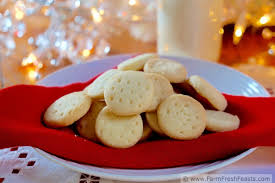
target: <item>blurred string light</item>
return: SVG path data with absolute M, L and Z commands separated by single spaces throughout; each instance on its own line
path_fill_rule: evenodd
M 222 28 L 219 29 L 219 34 L 222 34 L 220 35 L 224 34 L 224 29 Z
M 138 32 L 136 39 L 142 39 L 147 32 L 155 28 L 152 24 L 156 22 L 156 1 L 136 0 L 121 0 L 118 6 L 117 1 L 103 0 L 94 0 L 90 1 L 80 0 L 16 0 L 12 1 L 8 0 L 0 0 L 1 7 L 9 4 L 6 10 L 0 13 L 0 54 L 6 56 L 12 55 L 16 47 L 15 37 L 21 38 L 30 33 L 26 34 L 26 26 L 25 17 L 34 15 L 45 16 L 51 20 L 47 30 L 37 35 L 31 35 L 27 41 L 31 51 L 27 57 L 22 59 L 21 66 L 27 69 L 31 66 L 35 67 L 30 72 L 29 78 L 38 78 L 42 67 L 47 66 L 51 66 L 56 67 L 64 65 L 64 59 L 72 63 L 81 63 L 96 58 L 105 56 L 110 52 L 111 48 L 107 38 L 112 35 L 121 33 L 121 27 L 127 29 L 131 32 Z M 232 23 L 236 22 L 234 30 L 233 39 L 234 44 L 238 44 L 245 32 L 247 26 L 253 26 L 258 27 L 275 24 L 275 18 L 274 20 L 275 10 L 274 1 L 270 0 L 252 0 L 248 1 L 241 1 L 246 5 L 238 15 L 234 15 L 237 19 Z M 264 38 L 272 38 L 275 34 L 265 28 L 262 34 Z M 225 31 L 221 28 L 218 33 L 222 35 Z M 150 26 L 143 27 L 148 21 Z M 209 12 L 209 16 L 213 16 L 213 12 Z M 140 35 L 140 30 L 145 31 Z
M 35 82 L 40 79 L 40 76 L 39 71 L 38 71 L 34 69 L 28 69 L 27 71 L 27 75 L 29 80 L 34 83 Z
M 273 0 L 251 0 L 247 1 L 235 0 L 228 0 L 224 1 L 227 2 L 227 6 L 230 5 L 235 8 L 229 8 L 225 9 L 225 12 L 227 16 L 227 21 L 230 20 L 230 17 L 235 17 L 230 21 L 234 21 L 231 23 L 235 23 L 234 31 L 233 36 L 233 42 L 234 44 L 238 44 L 244 34 L 247 27 L 247 26 L 260 27 L 264 26 L 273 25 L 275 24 L 275 1 Z M 264 34 L 265 36 L 270 36 L 270 33 L 269 35 L 265 32 Z
M 31 53 L 25 58 L 24 58 L 21 64 L 23 66 L 27 66 L 31 64 L 35 64 L 37 61 L 37 57 L 32 53 Z
M 262 32 L 262 37 L 265 39 L 271 39 L 271 38 L 275 37 L 275 32 L 273 32 L 268 28 L 264 28 Z
M 115 34 L 120 34 L 124 28 L 132 31 L 131 23 L 140 22 L 144 20 L 153 22 L 155 19 L 156 1 L 130 0 L 121 0 L 121 4 L 117 5 L 117 1 L 99 0 L 86 1 L 82 0 L 12 0 L 0 0 L 0 5 L 7 8 L 0 15 L 0 56 L 8 56 L 15 52 L 16 44 L 15 37 L 27 39 L 26 46 L 29 53 L 25 58 L 21 58 L 21 62 L 20 67 L 25 68 L 27 78 L 31 81 L 37 80 L 41 76 L 42 68 L 57 67 L 63 66 L 69 62 L 74 63 L 79 63 L 89 61 L 93 59 L 102 57 L 108 54 L 112 50 L 107 38 Z M 43 32 L 31 34 L 30 33 L 26 34 L 30 21 L 28 17 L 38 15 L 38 17 L 45 16 L 50 22 L 47 29 Z M 144 26 L 141 24 L 134 26 Z M 141 36 L 136 38 L 141 40 Z M 139 27 L 134 31 L 141 29 Z M 26 38 L 28 34 L 30 37 Z
M 98 23 L 102 22 L 102 17 L 100 13 L 98 12 L 96 8 L 92 8 L 91 11 L 92 16 L 95 23 Z
M 18 0 L 15 4 L 14 9 L 15 13 L 15 17 L 17 20 L 21 20 L 23 19 L 25 14 L 24 11 L 25 7 L 24 3 L 20 0 Z
M 260 25 L 264 25 L 268 23 L 268 21 L 269 23 L 271 19 L 270 15 L 263 15 L 259 20 L 258 24 Z
M 84 49 L 81 54 L 82 54 L 82 56 L 86 58 L 86 57 L 90 56 L 90 50 L 86 49 Z
M 128 3 L 130 6 L 133 6 L 137 4 L 137 1 L 135 0 L 129 0 Z
M 39 70 L 43 68 L 43 63 L 38 61 L 37 57 L 34 53 L 30 53 L 27 57 L 23 59 L 21 65 L 23 66 L 21 67 L 26 67 L 27 75 L 28 79 L 32 82 L 34 82 L 38 80 L 39 78 L 40 80 L 40 75 Z

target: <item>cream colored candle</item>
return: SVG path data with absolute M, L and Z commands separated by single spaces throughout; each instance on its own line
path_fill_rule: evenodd
M 221 44 L 221 34 L 222 22 L 221 22 L 223 7 L 223 0 L 158 0 L 158 24 L 157 28 L 158 32 L 158 53 L 164 55 L 189 56 L 217 62 L 220 52 Z

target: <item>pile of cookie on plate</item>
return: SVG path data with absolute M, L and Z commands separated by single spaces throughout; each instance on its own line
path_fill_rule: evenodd
M 160 58 L 155 54 L 146 53 L 127 60 L 118 65 L 118 69 L 112 69 L 105 72 L 82 91 L 68 94 L 60 98 L 50 105 L 44 115 L 44 122 L 48 127 L 55 128 L 59 128 L 69 126 L 75 123 L 76 128 L 79 135 L 95 142 L 100 143 L 113 148 L 129 148 L 139 142 L 147 140 L 153 133 L 163 137 L 168 137 L 179 140 L 190 140 L 195 139 L 201 136 L 205 130 L 215 132 L 219 132 L 235 130 L 239 127 L 240 121 L 237 116 L 224 112 L 227 106 L 227 102 L 224 96 L 208 82 L 199 76 L 194 75 L 187 78 L 187 72 L 184 66 L 176 61 Z

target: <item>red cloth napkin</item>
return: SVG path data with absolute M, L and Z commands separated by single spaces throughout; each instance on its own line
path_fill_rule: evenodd
M 86 83 L 78 83 L 63 87 L 49 87 L 20 85 L 0 90 L 0 148 L 26 145 L 36 147 L 63 158 L 78 162 L 83 163 L 106 167 L 127 168 L 135 168 L 139 169 L 172 167 L 190 164 L 199 163 L 226 158 L 252 147 L 261 146 L 275 146 L 275 98 L 251 98 L 236 96 L 225 95 L 229 103 L 228 111 L 239 116 L 241 120 L 241 125 L 239 129 L 231 132 L 213 133 L 205 134 L 196 140 L 186 141 L 180 141 L 168 139 L 157 140 L 140 143 L 131 148 L 125 149 L 116 149 L 107 147 L 84 139 L 75 135 L 72 130 L 64 129 L 51 129 L 44 126 L 41 122 L 41 118 L 43 113 L 50 104 L 60 97 L 70 92 L 82 90 L 92 80 Z

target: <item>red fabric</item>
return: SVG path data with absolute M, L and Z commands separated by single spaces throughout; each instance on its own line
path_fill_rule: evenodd
M 186 141 L 179 141 L 168 139 L 150 141 L 138 144 L 131 148 L 127 149 L 115 149 L 91 142 L 80 137 L 76 137 L 72 131 L 67 128 L 63 129 L 51 129 L 44 126 L 41 122 L 41 117 L 46 108 L 53 102 L 60 97 L 70 92 L 82 90 L 90 82 L 73 84 L 65 87 L 49 87 L 20 85 L 4 89 L 0 91 L 0 148 L 25 145 L 36 147 L 63 158 L 82 163 L 92 164 L 98 166 L 124 168 L 157 168 L 172 167 L 189 164 L 198 163 L 225 158 L 252 147 L 261 146 L 275 146 L 275 122 L 274 118 L 275 106 L 275 98 L 250 98 L 235 96 L 225 95 L 229 103 L 228 111 L 239 116 L 241 120 L 241 125 L 239 129 L 231 132 L 213 133 L 205 134 L 196 140 Z

